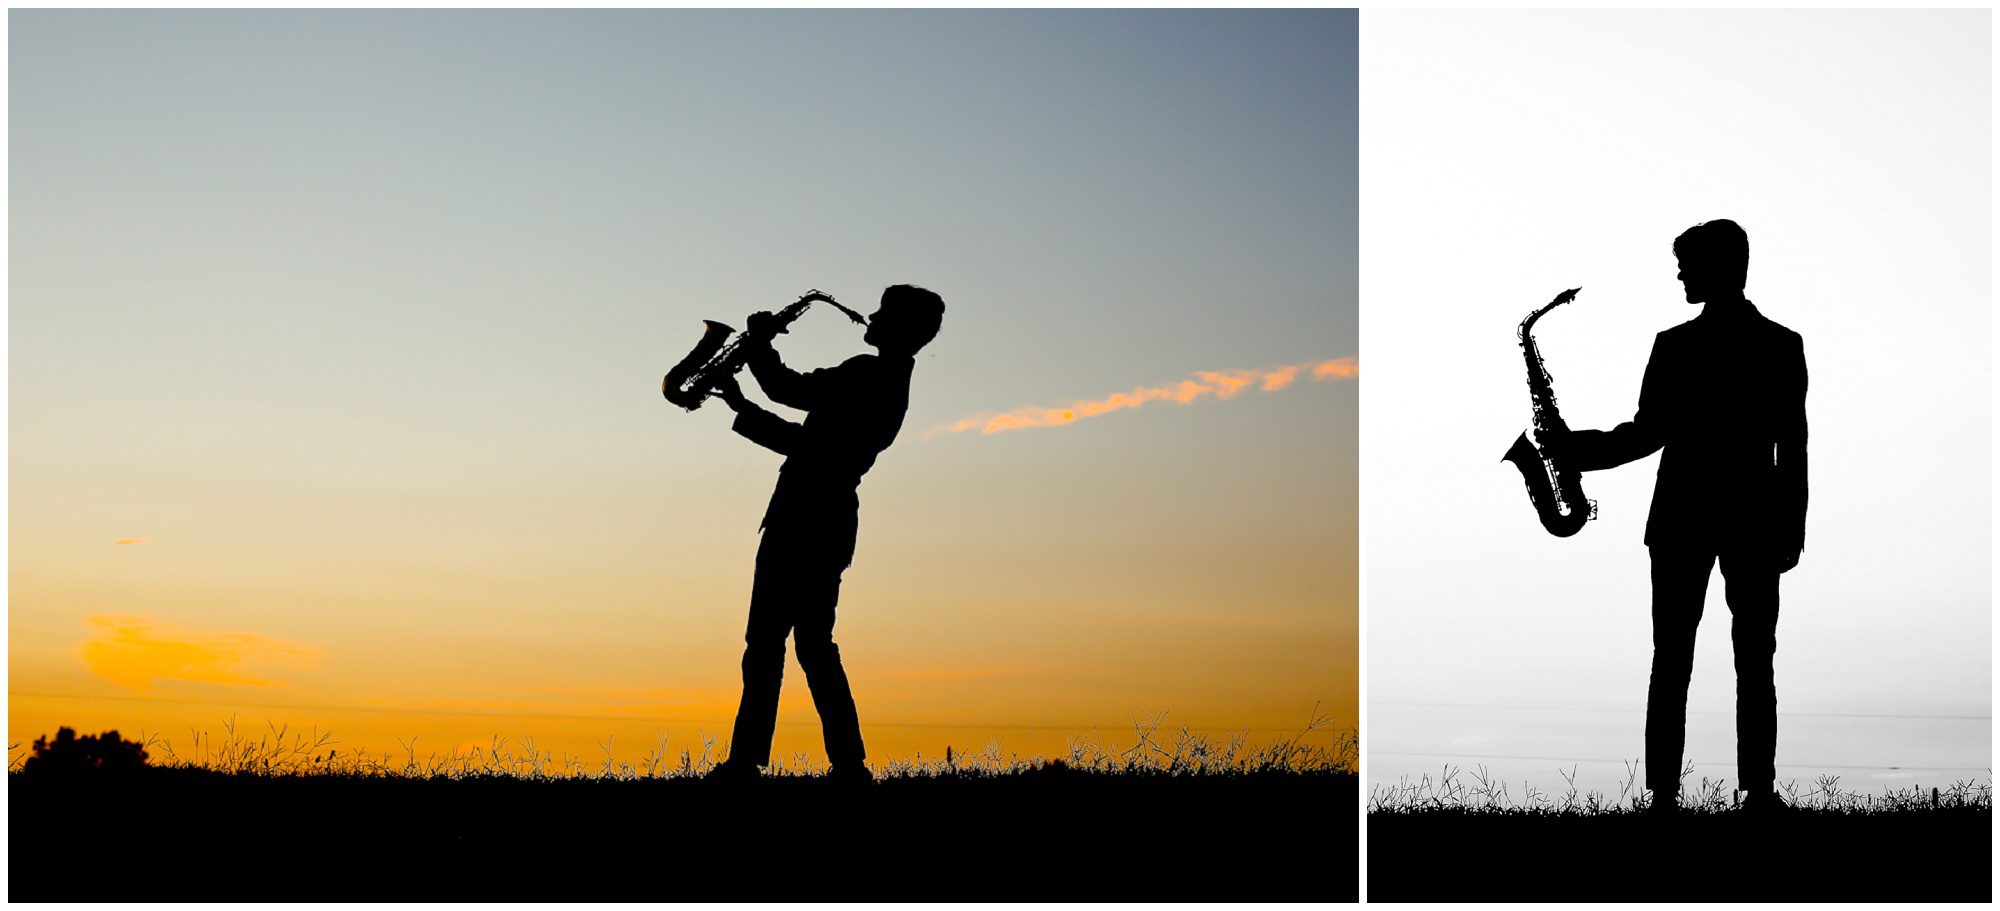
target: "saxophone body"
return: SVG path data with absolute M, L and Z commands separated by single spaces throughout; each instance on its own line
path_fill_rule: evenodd
M 1521 471 L 1531 501 L 1544 528 L 1557 537 L 1570 537 L 1595 515 L 1595 504 L 1584 496 L 1578 470 L 1560 464 L 1537 447 L 1524 431 L 1502 457 Z M 1532 335 L 1533 326 L 1545 313 L 1574 299 L 1580 288 L 1565 291 L 1549 303 L 1528 315 L 1519 326 L 1518 339 L 1525 358 L 1533 417 L 1533 428 L 1538 438 L 1564 435 L 1569 432 L 1557 405 L 1551 380 Z
M 729 325 L 705 319 L 703 334 L 692 350 L 664 376 L 662 386 L 663 396 L 670 402 L 688 411 L 696 410 L 708 398 L 715 383 L 737 374 L 747 361 L 748 351 L 745 346 L 749 333 L 736 333 Z M 826 293 L 813 289 L 777 313 L 777 331 L 783 331 L 813 303 L 822 302 L 832 305 L 858 324 L 866 325 L 866 319 L 856 312 L 840 304 Z

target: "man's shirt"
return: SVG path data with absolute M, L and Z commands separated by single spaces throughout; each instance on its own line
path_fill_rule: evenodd
M 1709 303 L 1700 317 L 1658 334 L 1644 376 L 1638 409 L 1632 420 L 1609 431 L 1576 431 L 1564 453 L 1580 471 L 1613 467 L 1663 449 L 1644 542 L 1649 546 L 1698 547 L 1769 546 L 1774 552 L 1803 549 L 1807 494 L 1805 401 L 1807 377 L 1801 336 L 1764 317 L 1749 302 L 1721 307 Z
M 746 362 L 762 389 L 773 401 L 808 412 L 803 424 L 793 423 L 753 405 L 738 413 L 732 429 L 749 439 L 787 457 L 762 524 L 766 527 L 809 525 L 851 537 L 858 503 L 856 492 L 862 477 L 897 436 L 906 413 L 914 358 L 862 353 L 834 367 L 799 373 L 784 365 L 770 346 L 761 346 Z

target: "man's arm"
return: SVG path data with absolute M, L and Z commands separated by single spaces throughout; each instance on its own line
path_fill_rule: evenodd
M 1807 426 L 1805 407 L 1807 373 L 1801 340 L 1790 354 L 1786 372 L 1787 387 L 1785 391 L 1774 454 L 1780 500 L 1778 507 L 1778 531 L 1781 536 L 1778 557 L 1780 573 L 1794 568 L 1799 561 L 1805 537 L 1805 519 L 1808 495 L 1806 450 Z
M 1661 340 L 1657 337 L 1643 378 L 1638 408 L 1632 420 L 1618 425 L 1610 431 L 1584 430 L 1574 431 L 1556 442 L 1557 458 L 1567 460 L 1568 466 L 1583 471 L 1607 469 L 1643 458 L 1660 449 L 1664 443 L 1661 418 L 1666 396 L 1666 369 L 1663 363 Z
M 824 396 L 825 370 L 815 370 L 808 373 L 800 373 L 785 365 L 769 343 L 756 344 L 747 354 L 746 365 L 766 395 L 777 403 L 808 412 L 819 407 Z
M 755 443 L 780 454 L 790 456 L 804 432 L 802 425 L 784 419 L 760 407 L 746 398 L 734 380 L 730 378 L 716 385 L 716 393 L 737 415 L 731 426 L 734 431 Z
M 767 312 L 760 312 L 749 317 L 747 324 L 748 345 L 745 362 L 760 386 L 773 401 L 798 409 L 810 411 L 817 407 L 825 394 L 821 389 L 826 385 L 823 370 L 802 374 L 784 365 L 770 343 L 776 335 L 787 331 L 779 315 Z

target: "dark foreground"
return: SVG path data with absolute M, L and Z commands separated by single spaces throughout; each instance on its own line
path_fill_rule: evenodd
M 1989 901 L 1991 897 L 1991 807 L 1869 813 L 1806 812 L 1770 821 L 1732 812 L 1654 819 L 1633 812 L 1590 816 L 1474 813 L 1449 810 L 1368 814 L 1368 897 L 1373 901 Z
M 1357 900 L 1356 777 L 1338 773 L 1286 773 L 1174 777 L 1043 769 L 993 777 L 900 778 L 849 789 L 819 779 L 769 778 L 741 788 L 688 779 L 632 780 L 417 779 L 327 776 L 234 776 L 204 771 L 151 769 L 126 777 L 56 781 L 9 775 L 9 901 L 593 900 Z

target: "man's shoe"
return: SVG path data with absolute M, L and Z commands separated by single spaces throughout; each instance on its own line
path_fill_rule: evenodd
M 755 782 L 760 776 L 760 771 L 754 764 L 725 761 L 711 768 L 703 777 L 703 781 L 731 784 Z
M 867 767 L 859 763 L 837 764 L 829 768 L 826 777 L 830 782 L 847 786 L 864 786 L 874 783 L 874 777 Z
M 1777 817 L 1790 815 L 1796 813 L 1796 809 L 1785 803 L 1781 797 L 1772 791 L 1752 791 L 1743 802 L 1743 811 L 1748 815 L 1763 817 Z

